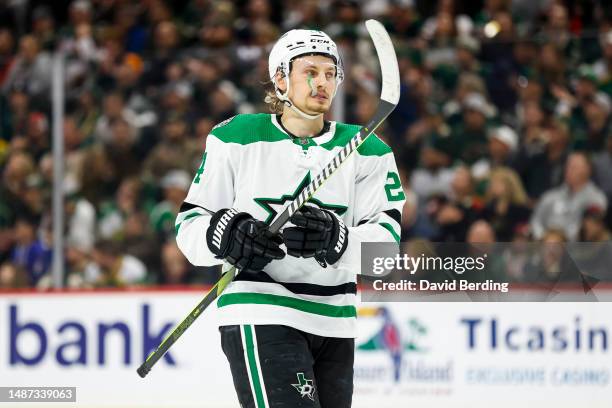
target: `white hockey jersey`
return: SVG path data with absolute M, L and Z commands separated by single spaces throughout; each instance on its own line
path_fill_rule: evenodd
M 333 212 L 344 221 L 349 230 L 347 250 L 336 264 L 322 268 L 314 258 L 298 258 L 287 255 L 284 259 L 272 261 L 258 274 L 239 274 L 217 300 L 220 325 L 243 324 L 276 324 L 290 326 L 309 333 L 330 337 L 356 337 L 356 276 L 360 269 L 361 242 L 399 242 L 401 213 L 405 199 L 391 149 L 373 134 L 358 149 L 316 193 L 310 203 Z M 176 221 L 177 241 L 179 247 L 193 265 L 209 266 L 222 263 L 208 249 L 205 236 L 211 218 L 206 209 L 214 212 L 224 208 L 235 208 L 269 224 L 349 141 L 360 127 L 336 122 L 327 122 L 322 134 L 313 138 L 295 138 L 284 130 L 275 114 L 247 114 L 236 116 L 217 125 L 208 137 L 202 163 L 198 170 Z

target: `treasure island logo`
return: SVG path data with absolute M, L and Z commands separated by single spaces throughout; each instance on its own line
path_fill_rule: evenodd
M 395 384 L 407 382 L 422 383 L 427 382 L 432 383 L 449 382 L 452 378 L 452 362 L 429 362 L 423 358 L 428 352 L 427 344 L 428 327 L 416 318 L 410 318 L 402 322 L 394 318 L 390 310 L 386 307 L 376 307 L 374 308 L 359 308 L 359 316 L 363 319 L 375 319 L 378 323 L 378 329 L 363 342 L 356 347 L 358 351 L 375 354 L 387 354 L 389 363 L 384 367 L 374 366 L 370 363 L 356 364 L 356 377 L 375 381 L 381 377 L 389 378 L 388 368 L 392 369 L 392 379 Z

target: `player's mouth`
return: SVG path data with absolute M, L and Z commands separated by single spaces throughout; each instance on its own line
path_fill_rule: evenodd
M 317 94 L 317 95 L 313 97 L 315 99 L 319 101 L 324 101 L 328 100 L 328 97 L 326 95 L 322 94 Z

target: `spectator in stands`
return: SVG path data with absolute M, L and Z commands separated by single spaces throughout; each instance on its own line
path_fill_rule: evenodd
M 74 184 L 65 184 L 65 199 L 64 203 L 65 215 L 65 219 L 67 226 L 66 239 L 73 242 L 78 242 L 82 249 L 92 250 L 96 237 L 96 209 L 94 205 L 79 193 L 78 185 Z
M 86 171 L 86 167 L 84 163 L 85 155 L 85 151 L 83 148 L 85 137 L 74 118 L 70 116 L 66 116 L 63 122 L 65 164 L 64 171 L 65 183 L 73 183 L 80 187 L 80 180 L 83 178 L 81 172 Z
M 123 95 L 118 92 L 112 92 L 105 95 L 102 103 L 103 109 L 102 115 L 98 117 L 95 128 L 94 135 L 96 141 L 109 143 L 112 138 L 112 123 L 119 119 L 123 119 L 135 129 L 136 129 L 136 113 L 130 108 L 125 106 L 125 101 Z
M 546 42 L 540 46 L 538 62 L 536 66 L 539 81 L 544 88 L 550 90 L 557 99 L 562 103 L 556 108 L 559 115 L 567 115 L 569 110 L 573 107 L 573 101 L 569 92 L 558 92 L 567 90 L 565 89 L 567 70 L 567 64 L 566 57 L 560 49 L 551 43 Z
M 473 244 L 492 244 L 496 242 L 496 236 L 494 230 L 491 225 L 487 222 L 483 220 L 478 220 L 471 225 L 468 230 L 466 236 L 466 243 Z
M 3 111 L 3 120 L 6 121 L 3 125 L 3 139 L 9 142 L 17 135 L 25 135 L 27 131 L 27 127 L 30 111 L 30 107 L 31 103 L 30 98 L 23 88 L 13 88 L 8 93 L 8 107 L 0 106 Z
M 80 173 L 81 177 L 80 183 L 82 195 L 98 208 L 105 200 L 113 196 L 117 188 L 121 181 L 122 175 L 118 173 L 118 170 L 108 156 L 103 144 L 96 144 L 86 149 L 83 169 Z
M 529 228 L 528 222 L 522 224 L 518 224 L 513 232 L 512 242 L 502 247 L 502 252 L 501 256 L 505 269 L 505 276 L 511 281 L 520 282 L 525 280 L 525 267 L 531 256 L 534 249 L 534 245 L 530 243 Z
M 508 67 L 509 71 L 510 81 L 509 85 L 513 87 L 519 102 L 526 103 L 524 89 L 528 86 L 530 81 L 532 84 L 537 84 L 536 75 L 539 52 L 539 47 L 535 40 L 522 30 L 516 35 L 513 51 L 513 57 L 512 64 Z M 528 99 L 529 101 L 534 102 L 538 100 Z
M 467 73 L 477 75 L 485 75 L 486 69 L 477 57 L 480 50 L 480 44 L 478 40 L 471 36 L 465 35 L 458 38 L 457 43 L 457 60 L 459 75 Z
M 143 164 L 142 171 L 151 182 L 157 182 L 172 169 L 181 169 L 191 174 L 194 170 L 198 168 L 201 161 L 203 149 L 201 140 L 196 140 L 189 135 L 189 128 L 185 119 L 181 116 L 177 114 L 172 114 L 167 119 L 162 129 L 161 141 L 157 144 L 149 154 Z
M 495 232 L 491 224 L 481 219 L 474 222 L 467 231 L 465 241 L 469 245 L 467 246 L 468 256 L 473 259 L 480 257 L 484 258 L 485 267 L 481 270 L 476 269 L 465 273 L 462 277 L 472 281 L 483 281 L 491 279 L 497 282 L 506 282 L 507 278 L 505 274 L 505 266 L 499 246 L 495 245 L 497 240 Z
M 83 245 L 82 243 L 69 239 L 66 241 L 65 256 L 65 284 L 68 288 L 75 289 L 89 287 L 93 286 L 86 282 L 86 275 L 91 272 L 87 271 L 98 271 L 98 266 L 93 262 L 92 255 L 93 248 L 87 245 Z
M 438 2 L 435 14 L 424 21 L 421 32 L 423 38 L 428 40 L 436 36 L 441 37 L 447 36 L 451 32 L 455 32 L 457 36 L 466 35 L 472 31 L 473 25 L 472 19 L 468 16 L 464 14 L 458 14 L 456 9 L 454 0 L 443 0 Z
M 76 27 L 80 24 L 91 24 L 93 21 L 93 8 L 92 3 L 88 0 L 75 0 L 71 2 L 69 9 L 69 18 L 71 24 L 67 26 L 67 32 L 70 32 L 70 28 Z
M 494 109 L 481 94 L 474 93 L 467 96 L 464 101 L 463 110 L 463 120 L 454 127 L 451 135 L 453 146 L 453 156 L 459 158 L 468 164 L 472 164 L 479 159 L 486 156 L 488 143 L 487 138 L 488 128 L 487 120 L 494 115 Z
M 603 145 L 603 139 L 602 134 L 607 125 L 610 108 L 610 98 L 604 93 L 597 90 L 597 79 L 591 67 L 583 65 L 578 68 L 575 88 L 573 93 L 558 85 L 550 89 L 559 100 L 556 110 L 557 115 L 569 121 L 570 129 L 573 139 L 573 147 L 577 149 L 600 149 Z M 594 123 L 590 123 L 592 119 Z
M 488 143 L 488 157 L 490 161 L 490 167 L 494 169 L 494 168 L 502 166 L 510 166 L 514 159 L 513 155 L 516 151 L 518 146 L 518 137 L 515 131 L 511 127 L 506 126 L 495 127 L 489 134 Z
M 164 21 L 170 20 L 172 16 L 171 10 L 168 4 L 162 0 L 151 0 L 146 11 L 146 16 L 148 20 L 149 26 L 154 26 Z
M 7 75 L 2 88 L 3 93 L 15 88 L 24 89 L 29 96 L 33 98 L 39 105 L 43 105 L 48 96 L 50 88 L 51 76 L 51 59 L 48 53 L 40 49 L 40 45 L 35 37 L 31 35 L 26 35 L 19 40 L 19 52 Z
M 551 2 L 546 17 L 546 22 L 540 27 L 539 38 L 559 50 L 568 58 L 571 63 L 576 63 L 581 51 L 579 42 L 572 34 L 570 30 L 568 10 L 563 2 Z
M 185 170 L 170 170 L 161 180 L 160 185 L 163 190 L 164 201 L 157 204 L 151 212 L 150 221 L 154 231 L 165 240 L 174 238 L 175 234 L 175 227 L 174 222 L 191 184 L 191 177 Z
M 474 185 L 474 181 L 468 168 L 466 167 L 459 167 L 455 170 L 455 174 L 452 183 L 452 189 L 449 196 L 439 200 L 437 206 L 432 207 L 431 211 L 436 223 L 440 228 L 439 235 L 435 241 L 461 242 L 465 241 L 467 232 L 473 222 L 479 218 L 483 207 L 482 202 L 475 194 Z
M 0 89 L 4 89 L 4 82 L 7 77 L 11 67 L 14 62 L 13 52 L 14 44 L 14 38 L 12 33 L 10 29 L 4 27 L 0 29 Z
M 605 149 L 596 153 L 592 156 L 593 170 L 593 177 L 598 187 L 602 189 L 610 201 L 612 197 L 612 132 L 608 132 L 606 139 Z
M 471 169 L 473 176 L 477 179 L 486 179 L 495 168 L 504 166 L 511 167 L 514 161 L 514 155 L 518 147 L 518 136 L 514 130 L 507 126 L 500 126 L 490 130 L 488 134 L 488 143 L 487 147 L 488 155 L 475 162 Z
M 589 207 L 584 211 L 580 233 L 580 241 L 591 242 L 611 241 L 612 235 L 606 226 L 605 221 L 605 212 L 602 207 L 595 205 Z M 611 264 L 606 264 L 607 268 Z
M 458 78 L 452 99 L 444 101 L 441 109 L 445 124 L 449 126 L 453 126 L 462 121 L 462 108 L 468 95 L 475 94 L 486 95 L 486 87 L 482 78 L 478 75 L 471 73 L 462 73 Z
M 595 75 L 600 88 L 609 95 L 612 95 L 612 30 L 601 33 L 599 40 L 602 50 L 602 58 L 597 61 L 593 66 L 593 72 Z
M 74 33 L 63 39 L 60 46 L 66 54 L 67 73 L 66 82 L 71 85 L 77 87 L 80 85 L 92 82 L 92 78 L 88 78 L 88 68 L 93 64 L 97 63 L 100 51 L 94 38 L 93 27 L 89 23 L 83 22 L 75 26 Z M 74 90 L 68 89 L 69 95 Z
M 161 256 L 162 272 L 159 281 L 160 284 L 176 285 L 183 285 L 192 283 L 194 278 L 193 274 L 194 272 L 193 267 L 185 258 L 174 241 L 170 241 L 163 245 Z
M 519 131 L 521 135 L 518 151 L 518 159 L 514 162 L 520 162 L 528 157 L 542 152 L 545 148 L 547 142 L 545 132 L 545 114 L 539 101 L 531 100 L 522 100 L 517 107 L 517 116 L 520 122 Z M 523 84 L 524 88 L 528 84 Z
M 162 21 L 154 28 L 153 42 L 143 78 L 143 82 L 146 87 L 156 87 L 164 85 L 165 75 L 166 70 L 169 64 L 176 60 L 177 54 L 177 49 L 180 40 L 179 33 L 175 24 L 170 21 Z
M 23 268 L 27 275 L 29 285 L 33 286 L 37 286 L 39 282 L 49 271 L 51 266 L 52 252 L 49 242 L 38 236 L 38 219 L 25 216 L 19 216 L 15 223 L 15 245 L 12 251 L 11 261 L 15 266 Z
M 19 267 L 12 263 L 8 262 L 0 263 L 0 289 L 20 289 L 27 288 L 29 284 L 27 276 L 23 268 Z
M 3 170 L 2 177 L 2 182 L 0 185 L 0 220 L 4 220 L 5 225 L 9 226 L 13 225 L 18 215 L 29 215 L 29 210 L 27 204 L 23 198 L 26 188 L 28 178 L 35 173 L 35 166 L 30 154 L 18 151 L 9 156 Z
M 598 92 L 593 99 L 583 104 L 584 114 L 586 122 L 586 127 L 572 130 L 573 144 L 574 150 L 585 150 L 591 152 L 600 151 L 604 149 L 607 135 L 611 130 L 610 123 L 610 113 L 612 105 L 610 98 L 604 93 Z
M 571 252 L 572 258 L 576 263 L 581 273 L 585 278 L 590 277 L 600 280 L 608 280 L 612 279 L 612 271 L 610 267 L 612 263 L 612 234 L 606 224 L 606 213 L 601 207 L 595 206 L 590 206 L 585 210 L 580 231 L 580 241 L 584 241 L 571 248 Z
M 552 290 L 555 282 L 572 282 L 578 284 L 582 284 L 580 277 L 580 272 L 573 261 L 569 258 L 567 250 L 567 239 L 563 230 L 557 229 L 549 229 L 543 233 L 539 244 L 537 247 L 538 251 L 534 253 L 529 261 L 525 266 L 525 282 L 550 283 L 554 284 L 547 287 Z
M 45 186 L 42 178 L 39 173 L 33 173 L 26 178 L 21 197 L 23 203 L 27 209 L 28 213 L 36 217 L 41 217 L 41 218 L 49 212 L 49 205 L 51 198 L 49 189 Z
M 575 241 L 579 236 L 579 231 L 585 209 L 593 205 L 597 205 L 603 209 L 607 209 L 607 199 L 601 190 L 590 181 L 591 167 L 587 157 L 582 153 L 572 153 L 568 158 L 567 164 L 565 169 L 564 184 L 545 193 L 535 208 L 531 221 L 532 232 L 536 238 L 542 238 L 546 230 L 556 228 L 562 230 L 569 241 Z
M 10 260 L 10 256 L 12 248 L 14 245 L 14 228 L 13 226 L 14 222 L 10 219 L 10 224 L 6 218 L 2 218 L 6 215 L 2 213 L 2 208 L 0 202 L 0 263 Z
M 436 18 L 429 21 L 434 24 L 428 26 L 427 21 L 423 29 L 422 35 L 427 41 L 427 45 L 424 50 L 425 65 L 432 70 L 446 66 L 452 66 L 457 63 L 457 59 L 455 45 L 455 39 L 458 37 L 457 32 L 458 27 L 455 26 L 455 21 L 452 14 L 446 11 L 441 11 L 434 17 Z M 430 28 L 434 31 L 429 32 Z
M 104 239 L 112 239 L 119 240 L 123 238 L 125 225 L 127 218 L 134 213 L 140 210 L 141 206 L 141 200 L 142 182 L 136 177 L 123 179 L 115 195 L 114 200 L 110 200 L 106 201 L 100 205 L 100 218 L 98 222 L 98 236 Z
M 112 120 L 111 127 L 111 141 L 93 144 L 86 152 L 84 162 L 84 168 L 81 172 L 82 178 L 81 183 L 83 195 L 97 207 L 103 201 L 113 196 L 123 178 L 138 175 L 142 167 L 141 158 L 136 145 L 138 135 L 137 131 L 129 122 L 122 118 Z
M 499 167 L 494 170 L 491 174 L 487 191 L 485 197 L 485 206 L 483 212 L 483 217 L 490 222 L 499 241 L 504 242 L 509 242 L 513 237 L 517 227 L 529 221 L 531 211 L 528 207 L 528 197 L 517 174 L 509 168 Z
M 452 158 L 449 152 L 449 139 L 433 134 L 427 138 L 421 150 L 420 159 L 422 164 L 413 171 L 410 181 L 410 185 L 412 189 L 417 196 L 421 204 L 425 203 L 428 198 L 434 195 L 443 195 L 450 191 L 452 182 L 455 172 L 451 167 Z
M 46 6 L 37 6 L 32 12 L 32 33 L 37 40 L 43 50 L 52 52 L 55 45 L 56 33 L 55 20 L 51 10 Z
M 29 114 L 26 133 L 23 137 L 23 140 L 17 140 L 17 136 L 13 140 L 13 145 L 23 143 L 24 148 L 30 153 L 35 161 L 38 162 L 44 153 L 50 150 L 51 143 L 50 136 L 50 128 L 48 119 L 42 112 L 33 112 Z
M 483 32 L 482 59 L 490 64 L 490 66 L 485 76 L 490 99 L 502 113 L 509 113 L 514 110 L 517 98 L 516 89 L 510 79 L 515 75 L 518 68 L 516 65 L 514 45 L 515 33 L 515 26 L 511 15 L 508 11 L 500 10 L 493 16 L 494 20 L 484 26 Z
M 536 149 L 529 151 L 523 148 L 517 161 L 517 167 L 529 196 L 533 199 L 538 199 L 545 192 L 561 184 L 563 180 L 563 173 L 569 150 L 569 134 L 566 126 L 559 122 L 553 121 L 546 125 L 541 135 L 541 140 L 545 145 L 544 149 L 540 151 Z
M 120 245 L 112 241 L 103 240 L 96 243 L 93 254 L 94 265 L 85 271 L 85 284 L 97 287 L 120 287 L 128 285 L 135 285 L 145 283 L 147 278 L 147 268 L 138 258 L 127 254 L 121 249 Z
M 418 153 L 423 139 L 434 131 L 445 136 L 449 134 L 448 126 L 443 125 L 436 114 L 434 108 L 428 106 L 427 101 L 433 92 L 433 85 L 432 78 L 427 71 L 414 67 L 408 67 L 403 76 L 406 90 L 402 95 L 396 109 L 389 117 L 389 128 L 394 130 L 396 139 L 395 143 L 399 148 L 404 162 L 411 168 L 418 164 Z
M 143 211 L 132 212 L 132 213 L 126 217 L 120 242 L 126 253 L 135 257 L 142 261 L 147 267 L 151 282 L 156 282 L 158 278 L 160 269 L 160 248 L 163 243 L 154 232 L 151 227 L 148 214 Z M 169 241 L 174 242 L 172 237 Z
M 95 128 L 99 118 L 101 109 L 94 93 L 91 89 L 84 89 L 79 95 L 75 106 L 71 113 L 71 115 L 76 122 L 80 132 L 84 138 L 82 147 L 90 145 L 94 140 L 94 136 Z

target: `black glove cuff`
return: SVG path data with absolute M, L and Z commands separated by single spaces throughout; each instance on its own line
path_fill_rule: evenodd
M 239 220 L 247 218 L 252 218 L 251 215 L 245 212 L 239 212 L 235 209 L 223 209 L 218 211 L 211 217 L 210 224 L 206 233 L 206 239 L 208 247 L 215 256 L 220 259 L 225 257 L 229 250 L 229 244 L 233 227 Z
M 336 263 L 341 257 L 346 250 L 348 243 L 348 229 L 342 220 L 336 217 L 332 213 L 330 215 L 334 221 L 334 225 L 333 230 L 331 236 L 331 245 L 328 249 L 326 254 L 325 259 L 328 263 L 332 265 Z

